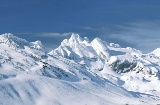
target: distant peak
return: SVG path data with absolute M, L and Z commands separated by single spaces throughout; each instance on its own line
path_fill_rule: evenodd
M 80 34 L 72 33 L 70 39 L 76 39 L 74 40 L 79 39 L 80 39 L 82 38 L 78 35 Z
M 42 46 L 42 45 L 41 41 L 37 40 L 38 41 L 32 42 L 35 43 L 37 45 Z
M 71 38 L 76 38 L 81 37 L 76 33 L 72 33 L 71 36 Z
M 93 41 L 101 42 L 103 41 L 99 38 L 97 36 Z
M 160 56 L 160 48 L 156 48 L 155 50 L 151 52 L 153 54 L 157 56 Z
M 29 45 L 33 48 L 40 50 L 45 51 L 46 49 L 43 45 L 41 41 L 38 40 L 34 42 L 29 43 L 31 44 Z
M 96 45 L 97 46 L 104 48 L 106 48 L 106 43 L 103 43 L 105 42 L 100 39 L 101 38 L 96 37 L 91 43 Z
M 11 33 L 5 33 L 1 35 L 2 38 L 10 40 L 12 39 L 16 39 L 14 38 L 18 39 L 19 38 L 15 36 Z
M 7 38 L 14 37 L 12 33 L 6 33 L 2 34 L 2 36 Z
M 93 39 L 91 43 L 96 43 L 101 45 L 105 47 L 107 46 L 107 42 L 100 39 L 101 38 L 95 37 L 97 38 Z
M 72 33 L 70 38 L 69 41 L 71 43 L 73 43 L 82 42 L 82 38 L 77 34 L 76 33 Z
M 24 45 L 28 45 L 30 43 L 25 40 L 26 39 L 19 38 L 15 36 L 11 33 L 6 33 L 1 35 L 0 36 L 0 42 L 3 43 L 4 43 L 12 47 L 21 48 L 19 47 L 23 48 Z
M 18 41 L 28 42 L 26 40 L 13 35 L 12 33 L 7 33 L 0 35 L 3 39 L 6 39 L 11 41 L 15 41 L 16 43 L 16 41 L 20 42 Z
M 83 38 L 83 39 L 88 42 L 90 42 L 88 38 L 86 37 Z

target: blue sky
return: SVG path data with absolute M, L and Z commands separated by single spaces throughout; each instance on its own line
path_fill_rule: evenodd
M 6 33 L 10 32 L 19 37 L 24 38 L 30 41 L 40 40 L 51 49 L 57 47 L 64 38 L 68 38 L 72 32 L 79 33 L 82 37 L 87 36 L 91 41 L 94 37 L 98 37 L 108 42 L 120 43 L 123 48 L 129 46 L 134 47 L 145 52 L 149 52 L 160 46 L 160 12 L 159 14 L 160 8 L 160 0 L 0 0 L 0 34 Z

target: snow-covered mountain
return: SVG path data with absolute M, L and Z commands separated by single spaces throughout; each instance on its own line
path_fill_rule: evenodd
M 127 104 L 138 105 L 154 105 L 160 103 L 160 57 L 160 52 L 159 48 L 152 52 L 144 55 L 141 51 L 129 47 L 123 49 L 120 45 L 103 41 L 99 38 L 95 38 L 92 42 L 87 37 L 82 38 L 77 34 L 73 33 L 69 39 L 64 39 L 59 47 L 55 49 L 50 52 L 47 51 L 47 49 L 40 41 L 30 42 L 15 36 L 10 33 L 5 33 L 7 34 L 0 35 L 0 104 L 5 105 L 15 104 L 16 105 L 75 105 L 118 105 L 116 104 L 123 105 Z

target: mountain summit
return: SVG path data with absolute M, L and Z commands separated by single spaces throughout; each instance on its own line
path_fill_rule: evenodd
M 100 39 L 101 38 L 96 38 L 91 41 L 86 37 L 82 38 L 77 34 L 73 33 L 69 39 L 64 39 L 59 47 L 48 52 L 46 47 L 40 42 L 42 41 L 29 42 L 24 39 L 19 38 L 10 33 L 0 35 L 0 104 L 7 105 L 13 104 L 20 105 L 54 105 L 67 105 L 71 104 L 82 105 L 90 104 L 95 105 L 121 105 L 125 104 L 148 105 L 156 104 L 160 103 L 160 91 L 159 87 L 160 81 L 160 65 L 159 48 L 152 52 L 147 54 L 144 54 L 140 51 L 130 47 L 124 48 L 119 45 L 120 44 L 108 43 Z
M 25 46 L 23 45 L 28 45 L 29 43 L 25 40 L 17 37 L 10 33 L 6 33 L 1 35 L 0 36 L 0 43 L 2 43 L 6 44 L 11 47 L 18 48 L 22 48 Z

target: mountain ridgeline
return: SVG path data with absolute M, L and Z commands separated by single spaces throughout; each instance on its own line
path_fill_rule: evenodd
M 96 87 L 103 88 L 106 86 L 111 90 L 104 90 L 105 93 L 110 91 L 120 95 L 112 97 L 119 97 L 123 96 L 130 100 L 133 102 L 141 97 L 145 97 L 150 94 L 152 98 L 140 98 L 144 101 L 138 101 L 142 104 L 144 102 L 152 103 L 159 102 L 160 96 L 159 98 L 160 91 L 159 87 L 160 71 L 160 52 L 159 48 L 148 54 L 144 54 L 140 51 L 130 47 L 124 48 L 118 44 L 112 43 L 108 43 L 98 38 L 91 41 L 86 37 L 82 38 L 77 34 L 73 33 L 69 39 L 64 39 L 59 47 L 49 52 L 45 46 L 40 42 L 42 41 L 29 42 L 24 39 L 19 38 L 10 33 L 0 35 L 0 81 L 3 81 L 0 85 L 0 90 L 2 89 L 4 91 L 0 91 L 0 99 L 4 97 L 9 100 L 8 102 L 0 100 L 4 105 L 14 102 L 17 104 L 35 104 L 36 101 L 36 96 L 44 96 L 50 93 L 43 93 L 42 88 L 46 91 L 48 89 L 56 91 L 54 87 L 59 86 L 65 87 L 60 90 L 65 91 L 64 88 L 71 89 L 73 93 L 77 91 L 81 94 L 77 96 L 82 98 L 82 97 L 86 90 L 92 93 L 97 92 L 96 94 L 100 91 L 95 89 Z M 68 101 L 58 100 L 57 97 L 54 97 L 50 94 L 54 101 L 55 102 L 49 101 L 56 104 L 66 102 L 71 103 Z M 104 96 L 97 96 L 103 98 L 97 99 L 113 104 L 115 104 L 113 99 L 104 100 Z M 22 82 L 29 89 L 23 89 Z M 92 89 L 88 90 L 92 85 L 94 90 L 96 91 L 92 91 Z M 83 87 L 87 82 L 89 87 Z M 51 81 L 52 84 L 49 85 L 47 81 Z M 98 97 L 92 94 L 88 94 L 91 96 Z M 44 88 L 45 84 L 49 87 Z M 124 101 L 118 104 L 124 104 Z M 95 100 L 96 103 L 101 101 Z M 35 86 L 35 83 L 40 84 Z M 11 101 L 13 97 L 15 100 Z M 150 99 L 150 102 L 146 100 Z M 44 102 L 48 102 L 46 99 Z M 89 101 L 83 101 L 86 103 Z M 37 87 L 40 85 L 41 88 Z M 36 103 L 37 105 L 41 104 Z M 21 94 L 25 93 L 25 95 Z M 79 101 L 75 101 L 75 103 Z M 34 97 L 31 99 L 29 98 Z

